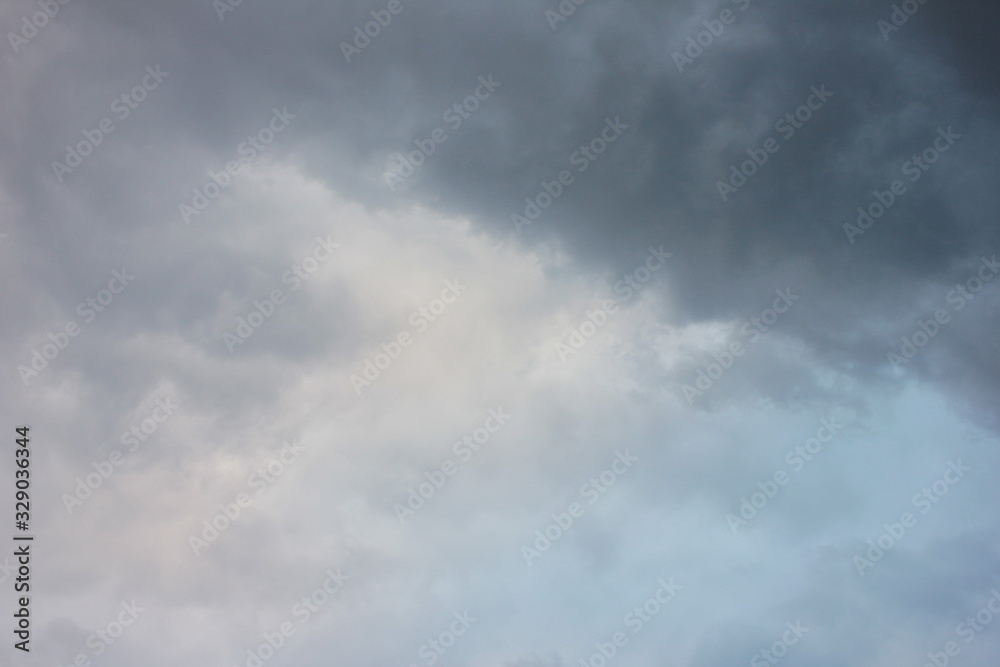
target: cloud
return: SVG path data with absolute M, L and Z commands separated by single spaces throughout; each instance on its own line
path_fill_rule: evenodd
M 996 286 L 986 277 L 996 252 L 996 85 L 989 64 L 991 4 L 926 2 L 886 40 L 879 26 L 894 7 L 857 2 L 812 6 L 773 2 L 595 2 L 419 3 L 264 3 L 189 6 L 103 1 L 65 4 L 3 59 L 0 195 L 6 375 L 0 390 L 9 423 L 32 425 L 37 577 L 34 664 L 70 664 L 79 653 L 103 664 L 246 664 L 270 651 L 269 664 L 455 664 L 538 667 L 578 664 L 626 632 L 617 665 L 722 665 L 768 651 L 798 619 L 811 630 L 788 649 L 788 663 L 896 665 L 939 650 L 989 599 L 996 548 L 991 477 L 997 433 Z M 907 510 L 917 524 L 863 577 L 851 561 Z M 958 458 L 973 469 L 924 515 L 912 500 Z M 671 576 L 683 591 L 635 634 L 627 619 Z M 89 639 L 133 600 L 147 610 L 99 655 Z M 833 414 L 845 424 L 802 468 L 789 459 Z M 0 11 L 7 29 L 19 35 L 40 5 L 17 1 Z M 962 653 L 984 660 L 995 644 L 987 627 Z M 158 401 L 170 398 L 177 412 L 144 433 Z M 601 477 L 625 449 L 639 459 L 627 473 Z M 726 518 L 768 496 L 735 534 Z M 338 567 L 351 578 L 335 593 L 316 593 Z M 386 181 L 401 155 L 415 168 L 400 184 Z M 481 443 L 492 410 L 511 416 Z M 466 611 L 478 620 L 459 636 L 451 624 Z M 286 443 L 301 443 L 304 451 L 289 462 Z M 345 58 L 359 30 L 369 41 Z M 135 277 L 113 291 L 114 271 Z M 296 630 L 275 647 L 285 621 Z M 133 428 L 147 437 L 129 452 Z M 573 502 L 583 511 L 565 526 Z M 524 546 L 541 552 L 529 566 Z

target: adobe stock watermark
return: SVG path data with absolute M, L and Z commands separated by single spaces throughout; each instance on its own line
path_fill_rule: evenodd
M 763 141 L 760 148 L 747 148 L 746 152 L 750 159 L 744 161 L 738 165 L 734 163 L 730 167 L 730 175 L 727 181 L 718 180 L 716 186 L 724 203 L 729 197 L 739 191 L 769 160 L 771 156 L 779 151 L 782 145 L 780 140 L 774 137 L 770 137 Z M 810 94 L 803 103 L 794 110 L 785 114 L 774 124 L 774 130 L 787 142 L 812 119 L 814 113 L 819 111 L 834 94 L 826 89 L 825 84 L 821 84 L 818 89 L 815 85 L 810 87 Z
M 244 0 L 213 0 L 212 5 L 216 12 L 220 22 L 224 21 L 227 13 L 235 11 L 238 7 L 242 5 Z
M 693 405 L 695 399 L 711 389 L 715 382 L 734 365 L 735 361 L 746 353 L 749 345 L 754 343 L 776 323 L 781 315 L 787 312 L 800 297 L 791 293 L 791 287 L 776 290 L 777 297 L 771 306 L 742 324 L 739 329 L 741 335 L 750 338 L 745 346 L 741 341 L 731 341 L 726 349 L 721 352 L 712 351 L 714 362 L 696 372 L 696 379 L 693 384 L 682 385 L 682 391 L 689 405 Z
M 751 658 L 751 667 L 765 667 L 776 664 L 788 654 L 789 648 L 796 645 L 809 630 L 808 626 L 804 628 L 797 619 L 794 623 L 786 622 L 785 627 L 787 628 L 782 634 L 781 638 L 772 643 L 771 646 L 762 650 Z
M 854 555 L 853 562 L 860 576 L 865 576 L 866 570 L 870 569 L 905 536 L 908 530 L 916 526 L 919 517 L 909 512 L 904 512 L 896 523 L 883 523 L 884 532 L 872 540 L 868 540 L 869 549 L 863 555 Z M 919 509 L 921 515 L 927 514 L 950 490 L 958 482 L 972 469 L 963 465 L 960 458 L 954 461 L 950 461 L 941 478 L 924 488 L 910 500 L 913 507 Z
M 231 502 L 218 505 L 220 512 L 210 519 L 203 520 L 200 535 L 194 534 L 189 535 L 188 542 L 194 554 L 198 556 L 213 543 L 242 515 L 243 511 L 251 506 L 256 498 L 262 494 L 278 480 L 286 471 L 287 467 L 294 463 L 305 450 L 305 446 L 299 441 L 285 442 L 277 457 L 273 458 L 264 466 L 258 469 L 249 476 L 246 483 L 255 490 L 253 496 L 246 493 L 238 493 Z
M 533 197 L 526 197 L 523 215 L 515 213 L 510 216 L 515 231 L 520 235 L 523 227 L 531 224 L 563 194 L 567 188 L 575 182 L 575 175 L 569 169 L 564 169 L 551 181 L 542 180 L 539 185 L 539 192 Z M 630 126 L 621 122 L 618 115 L 613 120 L 609 117 L 605 119 L 605 125 L 601 132 L 589 142 L 581 145 L 569 157 L 570 165 L 576 168 L 577 173 L 583 174 Z
M 351 43 L 344 41 L 340 43 L 341 50 L 348 64 L 372 43 L 392 21 L 394 16 L 399 14 L 406 8 L 402 0 L 389 0 L 385 8 L 371 11 L 372 20 L 367 22 L 362 26 L 354 26 L 354 37 Z
M 880 31 L 885 41 L 888 41 L 891 34 L 898 31 L 904 25 L 909 21 L 910 17 L 916 14 L 929 0 L 904 0 L 901 4 L 892 4 L 889 19 L 879 19 L 876 24 Z
M 267 298 L 253 300 L 253 307 L 247 315 L 239 317 L 233 332 L 225 331 L 221 337 L 231 355 L 236 352 L 237 347 L 245 343 L 268 321 L 275 316 L 277 310 L 287 302 L 287 296 L 282 289 L 277 288 L 272 290 Z M 333 251 L 340 248 L 340 244 L 332 241 L 329 234 L 325 239 L 321 237 L 316 237 L 316 242 L 311 251 L 301 260 L 296 262 L 281 275 L 282 283 L 290 286 L 289 292 L 293 293 L 302 287 L 318 270 L 326 262 L 333 257 Z
M 49 367 L 50 363 L 56 359 L 62 351 L 66 350 L 72 339 L 78 336 L 82 330 L 76 320 L 70 320 L 54 333 L 50 332 L 46 335 L 50 342 L 44 343 L 40 349 L 32 348 L 29 365 L 18 365 L 17 370 L 24 385 L 28 386 L 31 380 Z M 76 312 L 83 320 L 83 324 L 90 324 L 113 302 L 117 295 L 122 293 L 135 277 L 129 274 L 124 266 L 120 271 L 114 269 L 106 288 L 99 290 L 93 297 L 88 297 L 77 306 Z
M 605 667 L 617 656 L 621 648 L 625 647 L 633 637 L 643 630 L 664 608 L 671 601 L 683 587 L 674 583 L 672 576 L 668 581 L 661 578 L 657 581 L 658 587 L 652 595 L 642 603 L 636 606 L 624 616 L 622 623 L 627 629 L 631 630 L 631 636 L 624 630 L 618 630 L 613 633 L 606 642 L 596 641 L 594 645 L 596 650 L 588 658 L 580 660 L 580 667 Z
M 553 521 L 544 528 L 535 531 L 535 540 L 531 545 L 522 545 L 520 551 L 529 567 L 546 552 L 584 515 L 586 508 L 582 502 L 573 501 L 564 512 L 550 514 Z M 586 499 L 588 505 L 592 505 L 602 498 L 632 466 L 638 459 L 627 450 L 616 450 L 616 455 L 609 467 L 583 484 L 578 492 L 581 499 Z
M 17 563 L 12 564 L 9 556 L 4 558 L 3 562 L 0 565 L 0 583 L 6 582 L 9 578 L 18 573 L 18 567 Z
M 462 463 L 468 463 L 491 439 L 493 434 L 498 432 L 511 417 L 501 406 L 495 409 L 490 409 L 482 425 L 452 444 L 452 451 L 459 461 L 449 458 L 445 459 L 438 467 L 424 473 L 425 481 L 409 489 L 405 504 L 397 503 L 393 507 L 400 522 L 405 523 L 406 519 L 416 514 L 458 471 Z
M 893 207 L 897 200 L 909 191 L 907 185 L 902 179 L 895 179 L 886 191 L 874 191 L 874 199 L 866 206 L 857 208 L 858 216 L 855 224 L 845 223 L 843 228 L 849 242 L 853 245 L 856 238 L 866 232 Z M 962 137 L 949 126 L 947 130 L 938 127 L 938 135 L 930 146 L 904 163 L 901 168 L 903 175 L 908 177 L 910 183 L 915 183 Z
M 62 183 L 65 177 L 81 165 L 84 161 L 117 127 L 113 118 L 105 117 L 99 121 L 95 129 L 84 129 L 82 133 L 84 138 L 74 145 L 66 145 L 66 154 L 63 162 L 53 161 L 51 167 L 58 182 Z M 160 65 L 145 67 L 146 74 L 137 85 L 115 98 L 110 105 L 110 110 L 119 122 L 126 120 L 137 107 L 148 98 L 149 93 L 157 89 L 169 74 L 160 70 Z
M 117 640 L 121 638 L 127 628 L 131 627 L 139 617 L 146 609 L 138 606 L 134 599 L 131 603 L 121 602 L 121 610 L 116 617 L 88 637 L 85 644 L 95 658 L 102 656 Z M 77 654 L 67 667 L 91 667 L 91 656 L 85 651 Z
M 36 0 L 41 11 L 34 12 L 31 16 L 22 16 L 20 29 L 18 33 L 8 32 L 8 39 L 15 54 L 19 53 L 21 48 L 38 35 L 40 30 L 46 27 L 55 16 L 61 11 L 61 7 L 68 5 L 71 0 Z
M 276 136 L 285 130 L 296 116 L 287 111 L 287 107 L 283 107 L 280 111 L 276 108 L 272 109 L 272 116 L 265 127 L 250 135 L 236 147 L 237 156 L 243 157 L 242 161 L 232 160 L 225 165 L 225 169 L 218 172 L 209 171 L 209 181 L 193 189 L 194 196 L 189 204 L 183 202 L 178 205 L 179 212 L 186 225 L 190 224 L 191 220 L 206 210 L 212 201 L 218 197 L 231 183 L 244 167 L 249 165 L 275 140 Z
M 570 329 L 565 343 L 560 340 L 556 343 L 555 348 L 561 361 L 565 363 L 570 355 L 575 354 L 606 324 L 610 316 L 618 312 L 619 304 L 618 299 L 612 298 L 604 301 L 598 309 L 588 310 L 585 314 L 586 319 L 578 326 Z M 668 258 L 673 257 L 672 253 L 666 253 L 661 245 L 658 249 L 650 246 L 649 255 L 644 263 L 615 283 L 613 291 L 625 303 L 641 290 L 651 279 L 653 274 L 665 265 Z
M 428 639 L 417 651 L 418 656 L 424 660 L 423 665 L 434 665 L 469 629 L 478 620 L 470 615 L 468 609 L 460 613 L 458 612 L 453 613 L 453 620 L 447 628 L 434 637 Z M 418 663 L 409 663 L 408 667 L 421 667 Z
M 566 22 L 577 10 L 577 8 L 585 4 L 588 0 L 560 0 L 555 10 L 549 9 L 545 11 L 545 16 L 550 26 L 552 32 L 556 32 L 561 24 Z
M 908 336 L 902 336 L 900 349 L 890 351 L 887 355 L 887 359 L 894 370 L 899 370 L 913 359 L 921 349 L 925 348 L 951 319 L 952 315 L 942 307 L 925 320 L 918 320 L 918 328 Z M 995 255 L 990 259 L 983 257 L 977 273 L 961 284 L 957 284 L 946 296 L 946 303 L 956 312 L 961 311 L 1000 271 Z
M 823 450 L 824 446 L 832 441 L 839 431 L 846 427 L 838 421 L 838 414 L 834 413 L 829 417 L 820 419 L 820 425 L 814 437 L 807 439 L 805 443 L 789 450 L 784 458 L 785 463 L 791 468 L 791 472 L 787 472 L 783 469 L 776 470 L 769 480 L 758 481 L 756 485 L 759 490 L 746 497 L 740 498 L 739 516 L 731 513 L 726 515 L 726 519 L 734 535 L 738 533 L 739 528 L 748 525 L 769 502 L 777 496 L 781 488 L 787 485 L 793 475 L 799 472 Z
M 718 18 L 702 20 L 702 25 L 706 28 L 693 35 L 687 37 L 687 45 L 683 51 L 676 51 L 671 55 L 679 72 L 683 73 L 686 66 L 691 65 L 713 45 L 718 37 L 724 33 L 727 26 L 731 25 L 736 21 L 737 15 L 733 10 L 726 8 L 719 13 Z M 744 11 L 750 7 L 752 0 L 730 0 L 740 11 Z
M 241 664 L 234 664 L 233 667 L 260 667 L 272 658 L 296 633 L 299 628 L 309 622 L 344 586 L 351 577 L 342 573 L 340 568 L 328 569 L 323 573 L 327 576 L 322 583 L 308 595 L 304 596 L 289 609 L 290 619 L 278 624 L 272 632 L 262 633 L 263 642 L 256 646 L 246 650 L 246 660 Z
M 1000 591 L 994 588 L 989 591 L 991 595 L 984 607 L 978 610 L 974 616 L 969 616 L 955 628 L 955 634 L 968 645 L 972 643 L 978 635 L 985 631 L 992 623 L 1000 612 Z M 940 651 L 927 652 L 928 661 L 922 667 L 948 667 L 953 659 L 960 655 L 963 647 L 956 641 L 948 641 Z
M 396 161 L 383 175 L 391 191 L 395 191 L 396 187 L 402 184 L 435 153 L 439 145 L 444 144 L 449 138 L 448 129 L 438 127 L 431 131 L 427 137 L 414 140 L 415 150 L 406 155 L 400 153 L 395 156 Z M 484 77 L 478 77 L 479 84 L 469 96 L 447 108 L 441 116 L 452 132 L 457 131 L 471 115 L 481 108 L 482 103 L 486 101 L 502 86 L 502 82 L 494 81 L 492 73 Z
M 166 423 L 179 407 L 170 396 L 156 399 L 154 408 L 148 416 L 120 435 L 121 444 L 128 447 L 125 453 L 114 448 L 104 460 L 90 463 L 94 470 L 83 478 L 77 477 L 75 489 L 72 494 L 64 493 L 61 498 L 70 515 L 87 500 L 104 484 L 125 461 L 128 454 L 134 453 L 143 444 L 154 435 L 162 424 Z
M 439 298 L 432 299 L 426 306 L 421 306 L 409 316 L 408 323 L 416 329 L 413 333 L 403 330 L 393 340 L 380 346 L 380 350 L 370 357 L 365 357 L 360 374 L 356 373 L 349 377 L 356 396 L 360 396 L 364 390 L 372 385 L 402 354 L 404 350 L 412 345 L 416 336 L 423 333 L 468 289 L 467 285 L 462 285 L 457 277 L 451 280 L 445 280 Z

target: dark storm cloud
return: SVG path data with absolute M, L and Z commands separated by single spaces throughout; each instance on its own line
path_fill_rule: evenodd
M 110 99 L 146 65 L 162 63 L 171 76 L 102 151 L 68 178 L 68 190 L 96 192 L 76 215 L 112 228 L 126 219 L 173 226 L 172 203 L 187 200 L 206 169 L 220 169 L 244 137 L 262 127 L 272 107 L 286 106 L 298 115 L 295 126 L 269 149 L 275 157 L 297 152 L 312 172 L 379 209 L 418 200 L 470 218 L 499 237 L 511 234 L 510 216 L 569 164 L 571 154 L 599 133 L 606 117 L 631 125 L 520 237 L 525 244 L 556 238 L 582 260 L 625 269 L 638 248 L 663 241 L 684 252 L 669 268 L 672 291 L 688 318 L 749 316 L 770 290 L 791 284 L 809 297 L 788 327 L 833 363 L 878 366 L 895 329 L 915 313 L 915 288 L 926 281 L 947 285 L 962 263 L 996 249 L 996 194 L 984 186 L 996 152 L 995 93 L 982 65 L 969 65 L 969 53 L 988 54 L 989 41 L 976 27 L 997 11 L 986 2 L 956 8 L 929 2 L 886 41 L 877 26 L 892 8 L 863 2 L 793 4 L 768 2 L 705 4 L 584 3 L 553 33 L 539 2 L 409 4 L 348 64 L 341 49 L 371 17 L 366 3 L 281 6 L 244 2 L 220 21 L 211 7 L 173 7 L 107 2 L 63 11 L 60 26 L 101 31 L 105 48 L 78 57 L 43 34 L 6 66 L 14 76 L 44 59 L 60 73 L 32 89 L 30 104 L 46 111 L 7 134 L 7 142 L 21 147 L 18 166 L 7 173 L 36 195 L 20 202 L 27 216 L 60 221 L 46 167 L 79 132 L 95 122 Z M 472 93 L 479 77 L 492 74 L 502 85 L 395 194 L 383 179 L 389 158 L 442 124 L 442 112 Z M 850 243 L 843 227 L 895 179 L 906 180 L 907 191 L 871 229 Z M 781 147 L 740 190 L 722 201 L 716 185 L 772 136 Z M 727 7 L 736 20 L 681 73 L 672 55 Z M 908 182 L 902 165 L 934 143 L 939 127 L 962 136 L 917 182 Z M 833 94 L 791 137 L 774 124 L 806 102 L 814 85 Z M 126 178 L 108 180 L 127 140 L 149 148 L 120 158 L 141 163 L 143 181 L 157 183 L 153 193 Z M 891 320 L 883 332 L 859 332 L 857 322 L 886 313 Z M 985 340 L 981 360 L 996 357 Z
M 142 403 L 175 391 L 183 408 L 146 459 L 112 481 L 66 532 L 82 563 L 96 568 L 107 545 L 89 539 L 121 540 L 117 597 L 133 586 L 163 591 L 164 615 L 185 604 L 251 600 L 245 582 L 262 580 L 257 605 L 226 638 L 217 660 L 234 660 L 329 565 L 360 570 L 352 618 L 338 618 L 335 638 L 355 665 L 408 660 L 451 612 L 475 600 L 499 639 L 477 664 L 541 667 L 578 663 L 662 577 L 676 574 L 686 588 L 661 635 L 647 629 L 627 664 L 660 664 L 667 654 L 703 666 L 750 659 L 800 616 L 812 628 L 795 658 L 819 665 L 882 659 L 911 638 L 885 634 L 879 622 L 910 623 L 942 640 L 991 586 L 996 547 L 989 515 L 953 534 L 947 524 L 995 505 L 988 472 L 960 490 L 912 537 L 862 580 L 850 561 L 940 465 L 940 449 L 977 450 L 966 441 L 953 443 L 956 421 L 891 370 L 887 356 L 941 307 L 953 318 L 904 369 L 934 386 L 974 420 L 997 426 L 997 302 L 993 283 L 958 311 L 948 296 L 996 252 L 997 55 L 991 32 L 999 10 L 991 3 L 930 0 L 886 40 L 877 23 L 892 13 L 891 2 L 585 2 L 553 30 L 546 15 L 556 0 L 402 2 L 402 10 L 347 63 L 343 48 L 386 2 L 243 2 L 220 18 L 215 5 L 74 0 L 2 65 L 2 158 L 4 342 L 13 351 L 0 399 L 28 410 L 23 383 L 12 370 L 124 266 L 137 278 L 29 392 L 73 416 L 50 427 L 61 482 L 68 483 L 143 415 Z M 454 313 L 475 335 L 423 349 L 436 366 L 392 366 L 404 388 L 387 381 L 354 405 L 342 379 L 397 332 L 447 259 L 492 267 L 471 249 L 440 239 L 441 253 L 427 251 L 412 205 L 464 219 L 520 252 L 566 250 L 569 263 L 508 271 Z M 572 281 L 632 272 L 652 245 L 675 253 L 647 290 L 667 311 L 663 322 L 645 321 L 614 347 L 626 371 L 579 359 L 569 388 L 546 375 L 532 327 L 574 295 Z M 445 403 L 467 430 L 469 406 L 502 393 L 484 379 L 494 365 L 526 424 L 495 458 L 474 466 L 404 531 L 393 522 L 392 501 L 442 457 L 435 447 L 464 432 L 441 416 Z M 311 427 L 322 431 L 317 461 L 294 475 L 198 562 L 160 560 L 242 483 L 240 463 Z M 643 465 L 527 576 L 517 548 L 603 466 L 607 444 L 636 447 Z M 740 536 L 731 535 L 724 517 L 812 433 L 833 402 L 859 420 Z M 344 246 L 284 316 L 230 354 L 221 340 L 312 246 L 329 233 Z M 689 406 L 680 391 L 729 339 L 742 340 L 739 324 L 761 315 L 784 288 L 801 298 L 704 399 Z M 233 182 L 187 225 L 182 211 L 278 109 L 296 116 L 252 164 L 253 178 Z M 386 182 L 387 166 L 443 126 L 449 138 L 395 191 Z M 574 181 L 519 235 L 510 220 L 567 169 Z M 68 175 L 52 168 L 107 116 L 116 128 Z M 863 235 L 844 232 L 897 178 L 907 189 Z M 736 17 L 680 72 L 674 58 L 726 8 Z M 122 119 L 114 104 L 158 65 L 169 75 Z M 444 115 L 474 94 L 484 76 L 500 85 L 454 129 Z M 724 201 L 717 184 L 752 156 L 768 160 Z M 64 661 L 90 631 L 64 619 L 53 623 Z M 335 204 L 335 220 L 307 179 L 394 222 Z M 628 125 L 593 162 L 578 156 L 610 124 Z M 949 149 L 926 171 L 903 167 L 943 135 Z M 3 25 L 16 27 L 37 5 L 22 1 L 1 11 Z M 65 577 L 73 594 L 98 577 L 79 565 Z M 310 659 L 336 648 L 327 636 L 300 644 Z M 291 535 L 302 536 L 308 557 L 284 552 Z M 316 426 L 317 414 L 339 418 L 335 436 Z M 658 311 L 644 301 L 623 310 L 640 319 Z M 808 120 L 776 125 L 811 101 Z M 331 545 L 358 530 L 360 546 Z M 271 576 L 295 562 L 292 581 Z M 300 489 L 315 505 L 292 503 Z M 201 627 L 203 646 L 220 644 Z

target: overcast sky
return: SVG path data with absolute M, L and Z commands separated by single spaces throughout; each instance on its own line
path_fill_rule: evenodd
M 3 308 L 0 404 L 11 445 L 16 425 L 32 427 L 32 652 L 15 651 L 9 628 L 0 665 L 212 666 L 721 667 L 734 665 L 995 666 L 1000 652 L 999 488 L 1000 394 L 997 158 L 1000 140 L 996 2 L 692 0 L 402 0 L 131 2 L 120 0 L 7 0 L 0 8 L 4 40 L 0 74 L 0 267 Z M 7 621 L 15 606 L 10 554 L 0 567 Z M 4 482 L 4 504 L 13 514 L 13 485 Z M 0 465 L 13 480 L 12 453 Z

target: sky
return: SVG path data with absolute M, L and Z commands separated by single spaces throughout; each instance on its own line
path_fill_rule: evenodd
M 30 653 L 7 628 L 0 665 L 469 667 L 994 666 L 1000 653 L 999 515 L 1000 393 L 997 166 L 1000 138 L 996 3 L 721 0 L 402 0 L 130 2 L 119 0 L 7 0 L 0 8 L 0 301 L 0 410 L 12 450 L 0 462 L 13 538 L 17 427 L 30 427 Z M 17 563 L 12 540 L 0 559 L 3 614 L 14 627 Z

